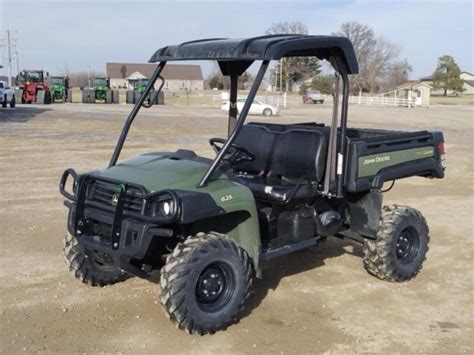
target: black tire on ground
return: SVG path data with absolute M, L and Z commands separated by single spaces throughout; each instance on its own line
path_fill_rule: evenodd
M 119 94 L 119 90 L 112 90 L 112 102 L 115 104 L 119 104 L 120 98 Z
M 10 102 L 10 108 L 15 108 L 16 104 L 16 99 L 14 94 L 12 97 L 12 100 Z
M 86 89 L 83 89 L 81 95 L 82 93 L 82 103 L 86 103 L 90 102 L 88 101 L 88 97 L 89 93 L 87 92 L 90 90 Z
M 5 93 L 2 103 L 2 108 L 6 108 L 8 103 L 7 100 L 7 96 Z
M 134 103 L 136 104 L 140 98 L 142 94 L 138 92 L 134 91 Z
M 87 97 L 88 103 L 92 103 L 95 104 L 96 102 L 96 94 L 94 89 L 89 89 L 88 91 L 88 95 Z
M 126 103 L 129 104 L 134 104 L 134 91 L 132 90 L 127 90 L 126 93 Z
M 52 96 L 50 91 L 45 91 L 44 98 L 44 104 L 51 104 L 52 102 Z
M 112 104 L 113 102 L 113 94 L 112 90 L 107 90 L 106 92 L 106 96 L 105 103 L 108 104 Z
M 249 296 L 254 270 L 248 254 L 233 241 L 224 235 L 211 232 L 207 234 L 200 233 L 177 245 L 172 254 L 168 256 L 165 266 L 161 270 L 161 284 L 160 302 L 167 316 L 181 329 L 191 334 L 210 334 L 223 329 L 236 321 L 239 314 L 243 309 L 245 302 Z
M 76 238 L 67 232 L 64 243 L 64 256 L 65 262 L 71 274 L 82 282 L 91 286 L 97 286 L 101 287 L 114 284 L 123 281 L 129 277 L 128 274 L 116 267 L 108 256 L 87 248 L 86 248 L 78 243 Z
M 324 100 L 320 100 L 319 103 L 322 104 L 324 103 Z
M 364 253 L 364 265 L 367 271 L 378 278 L 383 280 L 400 282 L 408 280 L 412 278 L 422 269 L 422 265 L 426 257 L 429 241 L 429 229 L 425 219 L 418 210 L 406 206 L 394 205 L 383 207 L 378 233 L 375 240 L 366 239 L 363 247 Z
M 44 104 L 45 102 L 45 92 L 44 90 L 40 90 L 38 91 L 37 92 L 36 99 L 36 103 L 40 104 Z
M 267 108 L 263 110 L 263 115 L 267 117 L 269 117 L 273 115 L 273 113 L 271 109 Z

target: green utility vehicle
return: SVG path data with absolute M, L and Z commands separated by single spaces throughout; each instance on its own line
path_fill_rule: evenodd
M 134 82 L 133 86 L 133 90 L 127 90 L 126 95 L 126 103 L 133 104 L 137 103 L 144 91 L 148 84 L 150 80 L 146 78 L 142 79 L 139 79 Z M 152 88 L 149 93 L 146 97 L 145 101 L 147 105 L 160 104 L 164 104 L 164 94 L 162 91 L 158 92 Z
M 89 88 L 84 88 L 82 91 L 82 103 L 95 103 L 100 100 L 106 104 L 119 103 L 119 90 L 112 90 L 110 87 L 110 79 L 103 77 L 98 77 L 93 79 Z
M 148 278 L 160 271 L 160 302 L 166 314 L 181 329 L 194 334 L 208 334 L 225 328 L 237 319 L 249 296 L 253 278 L 261 278 L 263 267 L 267 261 L 317 244 L 329 237 L 350 238 L 361 243 L 365 254 L 363 262 L 368 272 L 383 280 L 402 282 L 411 279 L 420 271 L 428 248 L 429 237 L 427 223 L 420 212 L 410 207 L 398 205 L 382 206 L 384 183 L 412 176 L 443 178 L 444 139 L 440 131 L 409 132 L 347 127 L 349 75 L 358 73 L 358 66 L 351 42 L 343 37 L 290 35 L 270 35 L 246 39 L 213 39 L 194 41 L 159 49 L 149 61 L 160 63 L 125 124 L 108 167 L 79 175 L 72 168 L 65 171 L 60 182 L 60 191 L 66 198 L 65 204 L 69 210 L 64 252 L 69 271 L 79 280 L 92 286 L 112 285 L 132 275 Z M 155 151 L 118 163 L 118 159 L 132 123 L 158 77 L 164 83 L 161 74 L 167 62 L 180 60 L 216 60 L 223 74 L 230 77 L 230 103 L 227 138 L 212 138 L 208 141 L 216 154 L 214 160 L 199 156 L 192 151 L 183 149 L 173 152 Z M 331 126 L 310 119 L 295 124 L 245 123 L 249 110 L 271 61 L 293 56 L 313 56 L 329 61 L 336 70 L 335 98 Z M 241 113 L 237 112 L 237 80 L 256 60 L 261 64 Z M 337 98 L 342 80 L 342 102 Z M 285 257 L 280 261 L 285 268 Z
M 70 101 L 71 97 L 71 93 L 69 89 L 69 77 L 52 76 L 50 82 L 50 89 L 52 102 L 63 102 Z

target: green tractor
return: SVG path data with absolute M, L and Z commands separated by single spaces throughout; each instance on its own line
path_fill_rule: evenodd
M 137 103 L 149 82 L 151 80 L 147 78 L 142 78 L 144 79 L 139 79 L 135 81 L 133 86 L 133 90 L 127 90 L 126 95 L 126 104 L 133 104 Z M 157 104 L 164 104 L 164 93 L 160 91 L 157 95 L 153 87 L 148 95 L 147 95 L 145 100 L 148 105 Z
M 50 89 L 52 102 L 65 102 L 69 101 L 70 103 L 72 97 L 71 92 L 69 88 L 69 77 L 52 76 L 50 83 Z
M 101 101 L 106 104 L 119 103 L 119 90 L 111 90 L 110 86 L 110 82 L 109 78 L 103 77 L 97 77 L 92 80 L 90 87 L 82 90 L 82 103 L 96 103 L 96 101 Z

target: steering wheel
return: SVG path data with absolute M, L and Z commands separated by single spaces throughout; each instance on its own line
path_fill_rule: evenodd
M 256 156 L 253 152 L 235 143 L 232 143 L 228 151 L 223 159 L 231 163 L 232 164 L 236 164 L 242 162 L 251 161 L 255 160 Z M 209 142 L 214 151 L 218 154 L 222 149 L 227 140 L 220 138 L 210 138 Z

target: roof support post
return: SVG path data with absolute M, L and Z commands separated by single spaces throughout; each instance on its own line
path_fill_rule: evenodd
M 336 71 L 335 76 L 335 86 L 333 100 L 333 109 L 332 118 L 328 148 L 328 152 L 327 156 L 325 173 L 324 190 L 325 195 L 331 196 L 335 186 L 336 178 L 336 170 L 337 148 L 337 134 L 338 118 L 340 82 L 340 76 Z
M 343 195 L 343 184 L 345 172 L 346 138 L 347 116 L 348 111 L 349 89 L 349 82 L 348 75 L 345 69 L 340 71 L 343 84 L 343 91 L 342 106 L 341 115 L 340 132 L 340 136 L 339 149 L 337 159 L 337 197 L 342 199 Z
M 231 134 L 222 148 L 201 180 L 197 186 L 199 188 L 206 186 L 209 179 L 210 179 L 230 147 L 235 140 L 239 133 L 244 123 L 254 99 L 262 81 L 267 70 L 269 65 L 269 60 L 264 60 L 261 65 L 249 94 L 240 114 L 236 122 L 235 127 Z
M 238 83 L 238 74 L 230 74 L 230 91 L 229 100 L 228 133 L 229 138 L 235 127 L 236 122 L 238 113 L 237 105 Z
M 161 61 L 149 81 L 144 91 L 135 105 L 125 122 L 123 127 L 118 141 L 111 159 L 109 163 L 109 167 L 114 166 L 117 162 L 130 128 L 135 118 L 146 99 L 149 93 L 154 86 L 155 82 L 159 77 L 167 62 Z M 157 94 L 161 91 L 162 85 L 156 94 Z

